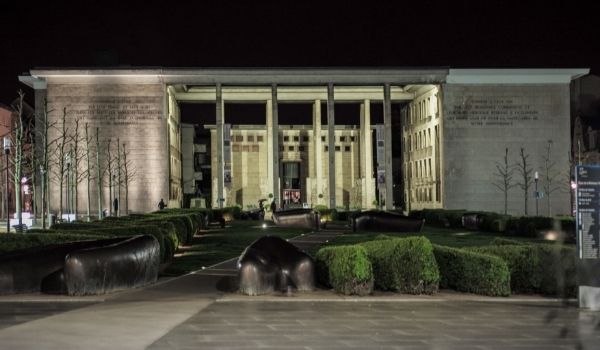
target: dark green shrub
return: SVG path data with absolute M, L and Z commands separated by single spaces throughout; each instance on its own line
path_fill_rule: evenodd
M 439 272 L 433 253 L 433 248 L 429 240 L 424 237 L 409 237 L 386 240 L 378 240 L 362 243 L 373 266 L 376 287 L 385 290 L 389 290 L 412 294 L 432 294 L 438 290 Z
M 350 246 L 338 246 L 321 248 L 315 256 L 317 277 L 322 284 L 333 287 L 336 292 L 348 295 L 367 295 L 372 292 L 374 282 L 373 277 L 372 266 L 367 256 L 365 249 L 359 245 L 354 245 Z
M 553 228 L 553 218 L 547 217 L 518 217 L 516 218 L 509 218 L 507 221 L 506 233 L 510 234 L 525 237 L 538 237 L 539 231 L 544 230 L 548 230 Z
M 534 245 L 523 245 L 509 244 L 507 245 L 492 245 L 483 247 L 471 248 L 470 250 L 480 253 L 500 257 L 507 265 L 510 271 L 510 282 L 512 291 L 518 293 L 533 293 L 539 290 L 540 278 L 537 269 L 539 265 L 539 260 L 538 251 Z
M 508 244 L 475 248 L 476 251 L 497 256 L 504 260 L 510 269 L 512 291 L 527 293 L 538 293 L 546 295 L 572 297 L 576 296 L 576 251 L 574 247 L 557 244 Z
M 329 209 L 327 206 L 323 205 L 318 205 L 313 208 L 313 209 L 319 213 L 322 222 L 328 222 L 336 220 L 338 220 L 338 211 L 335 209 Z
M 29 248 L 54 244 L 58 244 L 78 241 L 103 239 L 108 237 L 98 234 L 92 235 L 76 233 L 60 234 L 62 233 L 52 233 L 49 232 L 45 233 L 10 234 L 0 234 L 0 254 L 6 253 L 11 251 Z
M 444 246 L 434 245 L 434 253 L 440 272 L 440 287 L 454 289 L 459 291 L 492 296 L 506 296 L 510 295 L 510 272 L 506 263 L 500 258 L 462 249 L 448 247 Z
M 519 245 L 528 244 L 523 242 L 512 239 L 510 239 L 495 237 L 490 244 L 491 245 Z

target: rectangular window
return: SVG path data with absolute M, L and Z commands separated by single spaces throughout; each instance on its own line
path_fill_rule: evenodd
M 349 146 L 345 146 L 344 149 L 345 152 L 350 152 L 351 151 L 351 147 Z
M 259 146 L 257 145 L 252 145 L 251 147 L 251 151 L 254 152 L 259 152 Z
M 335 146 L 335 151 L 337 152 L 341 151 L 341 147 L 339 146 Z
M 263 136 L 262 135 L 258 135 L 257 138 L 257 142 L 263 142 Z
M 346 141 L 346 137 L 344 136 L 340 136 L 340 142 L 345 142 Z
M 236 135 L 235 137 L 235 141 L 238 142 L 243 142 L 244 138 L 243 139 L 243 135 Z
M 304 152 L 305 151 L 305 147 L 301 145 L 300 147 L 299 145 L 299 150 L 300 152 Z
M 309 136 L 303 136 L 302 139 L 303 142 L 309 142 Z
M 324 152 L 328 152 L 328 147 L 326 144 L 324 147 Z
M 232 147 L 232 151 L 235 152 L 239 152 L 240 150 L 240 146 L 238 144 L 234 144 Z
M 289 142 L 289 136 L 284 136 L 283 138 L 284 142 Z
M 293 146 L 288 146 L 288 151 L 294 151 L 295 149 L 295 147 Z
M 248 135 L 247 138 L 247 142 L 254 142 L 254 135 Z
M 326 137 L 325 136 L 321 136 L 321 138 L 322 142 L 326 142 Z
M 243 145 L 242 147 L 242 151 L 245 152 L 249 152 L 250 150 L 250 149 L 249 145 Z
M 355 136 L 350 136 L 350 142 L 355 142 Z
M 293 136 L 293 141 L 295 142 L 299 142 L 299 136 Z

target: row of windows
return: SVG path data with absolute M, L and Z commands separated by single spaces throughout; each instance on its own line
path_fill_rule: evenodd
M 416 103 L 411 104 L 410 109 L 410 124 L 414 123 L 418 121 L 421 121 L 431 115 L 437 115 L 438 106 L 437 105 L 438 101 L 436 93 L 433 97 L 429 97 L 420 101 Z
M 344 136 L 340 136 L 339 138 L 339 142 L 355 142 L 357 137 L 353 136 L 348 136 L 350 137 Z M 309 142 L 311 137 L 307 136 L 302 136 L 302 142 Z M 292 136 L 292 141 L 295 142 L 299 142 L 299 136 Z M 290 136 L 284 136 L 283 139 L 284 142 L 289 142 L 290 140 Z M 322 142 L 326 142 L 327 139 L 326 136 L 321 136 L 321 138 Z
M 344 152 L 349 152 L 351 151 L 351 147 L 349 146 L 344 146 Z M 341 150 L 341 146 L 335 146 L 335 150 L 336 152 L 340 152 Z M 324 152 L 328 152 L 329 149 L 327 145 L 325 145 L 324 148 Z
M 424 130 L 417 132 L 413 135 L 408 135 L 408 145 L 405 138 L 403 139 L 403 143 L 404 149 L 408 151 L 417 150 L 432 146 L 432 137 L 431 128 L 426 129 L 428 130 Z M 438 127 L 436 124 L 434 131 L 434 138 L 438 131 Z
M 243 152 L 259 152 L 259 146 L 257 145 L 241 145 L 234 144 L 232 147 L 232 151 L 235 152 L 240 152 L 240 150 Z
M 431 158 L 420 160 L 413 162 L 409 162 L 408 169 L 408 178 L 415 178 L 432 177 L 432 165 Z
M 244 142 L 244 135 L 235 135 L 232 139 L 236 142 Z M 255 142 L 255 136 L 253 135 L 247 135 L 246 138 L 246 142 Z M 257 135 L 256 138 L 256 142 L 263 142 L 263 136 L 261 135 Z

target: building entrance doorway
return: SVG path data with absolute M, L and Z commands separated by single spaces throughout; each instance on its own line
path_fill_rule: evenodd
M 300 162 L 282 162 L 283 169 L 282 188 L 282 200 L 284 208 L 297 208 L 302 207 L 301 185 L 300 170 Z

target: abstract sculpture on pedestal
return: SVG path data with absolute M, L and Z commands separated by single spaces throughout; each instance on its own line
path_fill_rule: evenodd
M 293 209 L 291 210 L 287 210 L 274 212 L 272 217 L 274 222 L 277 226 L 288 227 L 298 227 L 307 228 L 311 229 L 318 230 L 320 225 L 320 218 L 319 213 L 311 209 Z

